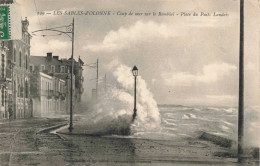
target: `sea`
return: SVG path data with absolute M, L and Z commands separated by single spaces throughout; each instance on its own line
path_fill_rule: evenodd
M 158 139 L 173 140 L 186 138 L 193 137 L 191 138 L 197 137 L 203 132 L 205 132 L 227 138 L 234 140 L 236 140 L 237 130 L 237 108 L 233 107 L 223 107 L 201 106 L 192 106 L 170 105 L 160 105 L 158 106 L 161 118 L 161 122 L 160 127 L 153 130 L 140 130 L 136 129 L 133 133 L 132 137 L 144 138 L 149 139 Z

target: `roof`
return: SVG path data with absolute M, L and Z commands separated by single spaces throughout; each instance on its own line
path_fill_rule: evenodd
M 30 56 L 30 63 L 34 65 L 39 65 L 47 63 L 46 62 L 46 57 L 42 56 Z
M 45 65 L 43 64 L 47 65 L 45 64 L 52 65 L 62 65 L 62 61 L 58 60 L 54 58 L 52 58 L 52 59 L 48 61 L 46 56 L 30 56 L 30 64 L 37 65 L 37 66 L 40 65 Z
M 40 72 L 40 76 L 47 78 L 51 80 L 53 77 L 47 74 Z

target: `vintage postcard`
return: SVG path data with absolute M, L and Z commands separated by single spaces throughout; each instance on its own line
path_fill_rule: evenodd
M 260 105 L 260 2 L 255 0 L 83 0 L 0 0 L 0 48 L 1 52 L 0 77 L 0 166 L 27 165 L 59 166 L 70 165 L 136 165 L 140 166 L 161 165 L 226 165 L 230 166 L 259 165 Z

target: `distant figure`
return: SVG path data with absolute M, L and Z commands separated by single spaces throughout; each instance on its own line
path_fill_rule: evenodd
M 30 98 L 29 107 L 29 108 L 31 115 L 31 119 L 33 116 L 33 102 L 32 98 Z
M 8 108 L 9 115 L 9 119 L 11 119 L 13 114 L 13 112 L 11 107 Z

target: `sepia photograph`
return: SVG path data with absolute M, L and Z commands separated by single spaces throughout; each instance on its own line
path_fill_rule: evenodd
M 201 166 L 205 165 L 224 166 L 259 166 L 260 128 L 260 0 L 254 0 L 50 0 L 0 0 L 0 134 L 0 166 L 107 166 Z

